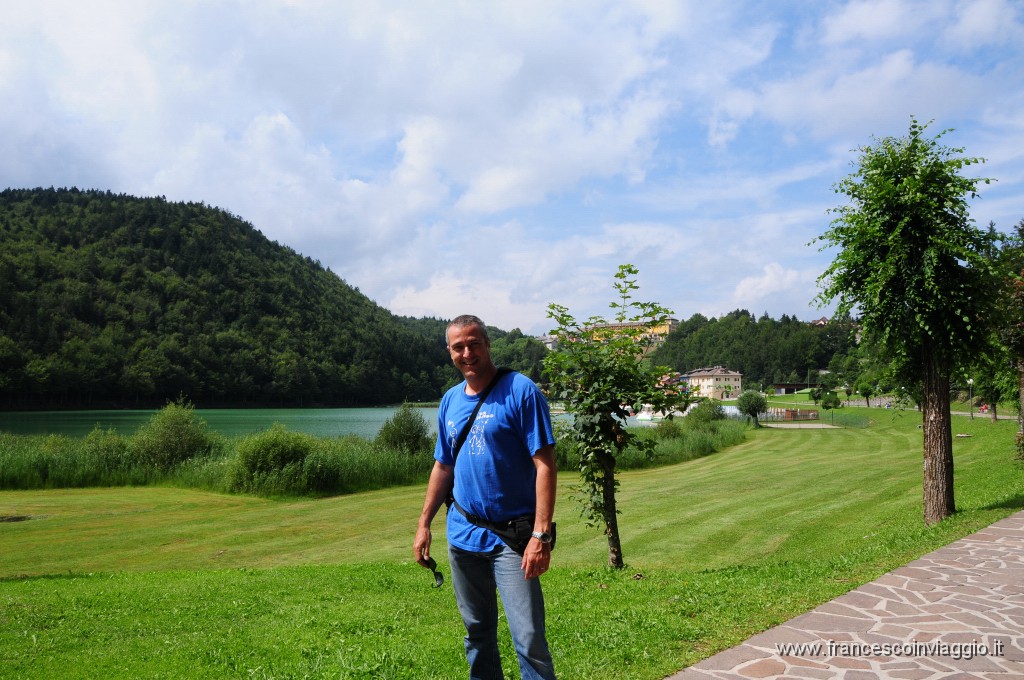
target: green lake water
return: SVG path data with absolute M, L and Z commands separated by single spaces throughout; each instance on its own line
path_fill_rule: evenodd
M 279 423 L 291 431 L 303 432 L 320 437 L 334 437 L 353 434 L 372 439 L 387 419 L 397 410 L 390 408 L 289 409 L 196 409 L 196 415 L 206 422 L 210 429 L 229 437 L 243 436 L 268 429 L 275 423 Z M 153 410 L 90 410 L 86 411 L 13 412 L 0 412 L 0 431 L 18 434 L 58 434 L 70 436 L 84 436 L 98 426 L 103 429 L 113 429 L 124 435 L 130 434 L 153 415 Z M 432 431 L 436 433 L 437 407 L 418 407 L 417 411 L 423 415 Z

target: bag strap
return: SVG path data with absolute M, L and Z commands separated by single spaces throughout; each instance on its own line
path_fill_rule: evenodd
M 519 520 L 528 520 L 532 529 L 533 519 L 532 515 L 522 517 L 502 522 L 494 522 L 469 512 L 453 499 L 453 505 L 457 511 L 461 514 L 471 523 L 477 526 L 497 532 L 508 530 Z
M 504 375 L 513 372 L 510 368 L 502 367 L 497 369 L 497 372 L 488 385 L 479 395 L 479 399 L 475 407 L 466 423 L 460 432 L 453 448 L 453 469 L 457 460 L 459 452 L 468 437 L 480 408 L 488 395 Z
M 491 531 L 497 534 L 499 538 L 520 555 L 522 555 L 531 536 L 535 518 L 533 514 L 527 515 L 502 522 L 494 522 L 471 513 L 465 509 L 456 501 L 452 498 L 452 505 L 459 512 L 471 523 L 477 526 Z M 554 550 L 557 534 L 557 523 L 552 520 L 549 532 L 551 536 L 550 547 Z

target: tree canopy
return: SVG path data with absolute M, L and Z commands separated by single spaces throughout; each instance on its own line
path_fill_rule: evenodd
M 755 427 L 761 427 L 758 419 L 759 415 L 767 411 L 767 400 L 762 393 L 752 390 L 746 390 L 737 399 L 737 408 L 741 413 L 750 417 Z
M 858 310 L 866 338 L 874 342 L 895 381 L 921 396 L 924 413 L 924 490 L 925 522 L 932 524 L 955 512 L 949 387 L 953 367 L 969 364 L 971 352 L 985 351 L 993 334 L 987 325 L 993 307 L 992 292 L 1000 281 L 992 262 L 995 235 L 977 228 L 969 216 L 968 198 L 974 198 L 979 184 L 990 180 L 963 176 L 963 170 L 983 160 L 962 155 L 964 150 L 941 145 L 942 133 L 933 138 L 926 136 L 927 125 L 912 120 L 906 137 L 887 137 L 861 149 L 855 171 L 837 184 L 836 191 L 848 197 L 849 202 L 831 211 L 837 216 L 820 239 L 827 247 L 838 247 L 836 258 L 819 279 L 822 302 L 838 301 L 839 314 Z

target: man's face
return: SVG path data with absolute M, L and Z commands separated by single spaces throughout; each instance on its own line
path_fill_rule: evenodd
M 467 380 L 487 374 L 493 369 L 493 365 L 490 354 L 490 346 L 478 324 L 462 327 L 453 327 L 448 330 L 448 348 L 453 362 Z

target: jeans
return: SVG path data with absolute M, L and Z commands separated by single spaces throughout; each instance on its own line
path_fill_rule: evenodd
M 498 647 L 498 610 L 496 589 L 500 595 L 518 659 L 521 676 L 524 680 L 551 680 L 555 678 L 553 664 L 546 639 L 544 605 L 539 579 L 526 580 L 521 569 L 522 557 L 503 544 L 490 553 L 470 552 L 448 546 L 453 585 L 459 610 L 466 629 L 465 645 L 471 680 L 498 680 L 503 678 Z

